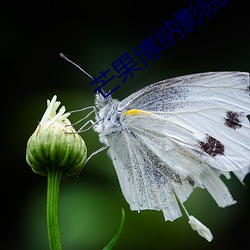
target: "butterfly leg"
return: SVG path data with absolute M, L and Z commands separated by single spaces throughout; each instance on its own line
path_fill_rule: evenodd
M 99 153 L 108 148 L 108 146 L 102 146 L 102 147 L 90 154 L 90 155 L 85 162 L 84 164 L 85 166 L 87 162 L 95 155 Z
M 82 167 L 77 174 L 77 176 L 79 176 L 83 168 L 90 159 L 95 155 L 108 148 L 108 146 L 104 146 L 102 147 L 90 154 L 90 155 L 87 159 Z
M 90 107 L 86 107 L 78 110 L 70 111 L 70 114 L 78 112 L 82 112 L 88 109 L 92 109 L 89 113 L 72 125 L 75 125 L 79 123 L 88 118 L 91 114 L 95 113 L 96 115 L 96 108 L 93 106 L 88 106 Z
M 80 133 L 85 132 L 91 129 L 97 122 L 95 122 L 91 120 L 88 121 L 78 129 L 77 133 Z M 91 124 L 89 127 L 85 128 L 88 124 Z
M 95 115 L 97 114 L 95 106 L 88 106 L 90 107 L 86 107 L 78 110 L 71 111 L 70 114 L 78 112 L 82 112 L 89 109 L 92 109 L 89 113 L 79 120 L 73 124 L 72 125 L 74 126 L 80 123 L 88 118 L 94 113 Z M 79 133 L 87 131 L 93 127 L 93 126 L 97 123 L 92 120 L 89 120 L 81 126 L 78 130 L 77 133 Z M 88 128 L 84 128 L 89 124 L 91 124 Z

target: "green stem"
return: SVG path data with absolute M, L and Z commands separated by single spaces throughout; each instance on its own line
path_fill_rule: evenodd
M 47 194 L 47 222 L 48 236 L 50 248 L 50 250 L 61 250 L 60 234 L 59 229 L 59 210 L 58 212 L 59 205 L 58 207 L 59 199 L 59 194 L 60 182 L 62 173 L 61 169 L 57 167 L 52 167 L 54 168 L 48 168 L 48 173 Z

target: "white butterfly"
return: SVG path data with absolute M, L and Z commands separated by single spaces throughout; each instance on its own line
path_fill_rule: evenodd
M 241 72 L 211 72 L 190 75 L 164 80 L 148 86 L 130 95 L 121 102 L 109 96 L 105 98 L 100 94 L 96 94 L 96 122 L 93 127 L 98 134 L 101 142 L 107 147 L 117 173 L 122 192 L 132 210 L 161 210 L 166 220 L 173 221 L 182 215 L 177 200 L 183 207 L 188 216 L 191 227 L 208 240 L 212 240 L 212 235 L 209 229 L 188 213 L 183 204 L 190 195 L 195 187 L 206 188 L 220 208 L 236 203 L 228 189 L 219 176 L 224 174 L 228 179 L 232 171 L 241 182 L 249 171 L 250 173 L 250 123 L 247 117 L 250 113 L 250 95 L 249 74 Z

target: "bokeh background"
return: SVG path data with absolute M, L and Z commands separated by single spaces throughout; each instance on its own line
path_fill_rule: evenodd
M 58 56 L 62 51 L 93 76 L 98 77 L 102 71 L 108 70 L 113 62 L 126 52 L 133 54 L 132 48 L 140 45 L 145 38 L 154 35 L 153 28 L 161 29 L 164 19 L 168 21 L 174 18 L 174 14 L 184 7 L 188 8 L 190 1 L 163 2 L 159 1 L 128 1 L 32 1 L 12 1 L 8 3 L 1 3 L 1 58 L 1 85 L 2 89 L 1 108 L 2 157 L 1 188 L 2 199 L 1 206 L 2 215 L 1 224 L 1 249 L 47 250 L 48 246 L 46 226 L 46 178 L 33 173 L 25 161 L 26 142 L 35 129 L 46 107 L 46 100 L 56 94 L 68 111 L 93 105 L 94 95 L 94 87 L 89 86 L 91 79 Z M 234 178 L 225 181 L 238 202 L 233 206 L 223 209 L 218 207 L 206 191 L 197 189 L 186 203 L 187 210 L 210 228 L 215 238 L 210 244 L 189 228 L 186 215 L 173 222 L 165 222 L 161 212 L 153 211 L 132 212 L 122 196 L 114 168 L 105 151 L 90 159 L 79 177 L 72 177 L 62 180 L 60 194 L 60 225 L 63 250 L 102 249 L 113 235 L 119 223 L 121 215 L 121 207 L 125 208 L 126 218 L 122 233 L 114 249 L 164 249 L 168 250 L 191 249 L 226 249 L 234 245 L 239 249 L 249 249 L 249 197 L 250 176 L 245 179 L 246 188 Z M 181 75 L 200 72 L 226 70 L 249 71 L 250 63 L 249 15 L 247 1 L 228 1 L 228 5 L 223 8 L 219 6 L 216 14 L 210 19 L 203 17 L 201 24 L 174 45 L 163 51 L 160 59 L 148 61 L 149 67 L 136 72 L 134 78 L 130 77 L 114 94 L 115 98 L 122 99 L 142 87 L 159 80 Z M 88 131 L 82 135 L 87 145 L 89 154 L 102 146 L 94 132 Z M 106 89 L 111 89 L 118 84 L 119 78 L 109 83 Z M 71 120 L 76 121 L 85 113 L 72 116 Z

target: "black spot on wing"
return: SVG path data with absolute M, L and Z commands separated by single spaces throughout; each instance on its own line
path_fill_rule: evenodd
M 224 146 L 221 142 L 212 137 L 208 135 L 207 136 L 205 139 L 205 141 L 200 141 L 199 144 L 200 148 L 205 152 L 211 156 L 214 157 L 217 155 L 224 155 L 224 150 L 225 152 Z
M 234 129 L 234 130 L 239 128 L 242 127 L 241 122 L 242 113 L 230 111 L 227 111 L 226 118 L 224 118 L 224 124 L 228 127 Z
M 187 177 L 187 181 L 188 181 L 190 185 L 194 187 L 195 183 L 195 182 L 191 177 Z

